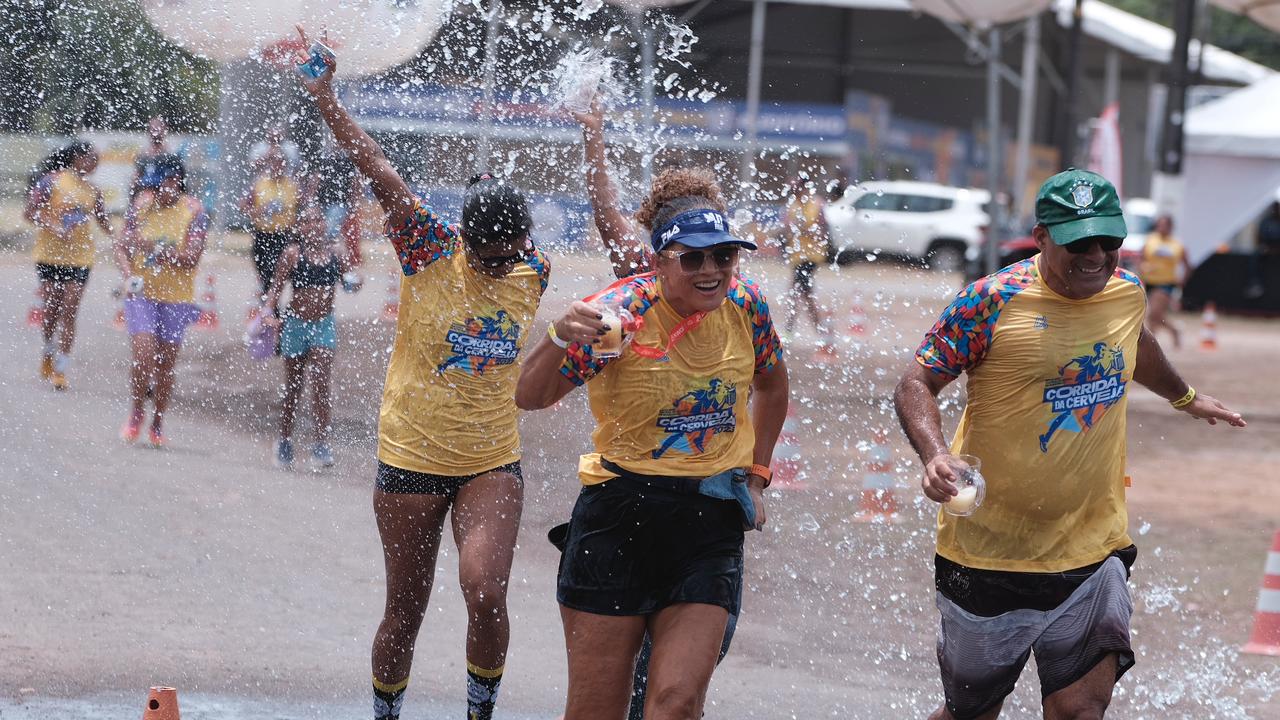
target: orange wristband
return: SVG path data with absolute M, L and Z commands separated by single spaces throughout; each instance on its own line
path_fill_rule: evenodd
M 757 464 L 753 464 L 748 469 L 748 474 L 762 477 L 765 481 L 764 487 L 766 488 L 770 485 L 772 477 L 772 472 L 770 468 L 766 466 Z

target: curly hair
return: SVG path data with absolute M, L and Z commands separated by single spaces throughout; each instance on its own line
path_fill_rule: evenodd
M 727 213 L 727 206 L 720 187 L 713 172 L 706 168 L 665 169 L 654 179 L 651 190 L 635 214 L 635 219 L 642 225 L 651 230 L 661 227 L 671 219 L 684 212 L 700 209 L 713 209 L 723 213 Z

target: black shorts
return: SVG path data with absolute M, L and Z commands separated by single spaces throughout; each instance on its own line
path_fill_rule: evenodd
M 557 601 L 566 607 L 595 614 L 621 616 L 647 615 L 677 603 L 702 603 L 723 607 L 732 615 L 739 614 L 742 582 L 743 544 L 742 512 L 737 502 L 684 493 L 625 478 L 618 478 L 583 488 L 572 512 L 558 574 Z
M 1156 284 L 1154 285 L 1147 285 L 1148 294 L 1156 292 L 1162 292 L 1170 296 L 1174 295 L 1178 287 L 1176 284 Z
M 255 229 L 253 232 L 252 253 L 253 262 L 259 277 L 262 292 L 266 293 L 270 286 L 280 256 L 287 245 L 296 240 L 289 231 L 275 232 L 260 231 Z
M 91 268 L 78 266 L 57 265 L 42 263 L 37 263 L 36 268 L 38 279 L 43 282 L 62 283 L 78 283 L 83 284 L 87 282 Z
M 795 266 L 793 274 L 793 287 L 798 289 L 806 293 L 811 293 L 814 288 L 814 277 L 818 267 L 817 263 L 805 261 L 800 263 Z
M 478 473 L 460 476 L 443 476 L 401 469 L 379 461 L 376 476 L 376 487 L 383 492 L 397 494 L 427 494 L 447 497 L 451 500 L 455 499 L 460 489 L 469 481 L 481 475 L 497 472 L 513 475 L 518 481 L 523 482 L 522 469 L 519 461 Z

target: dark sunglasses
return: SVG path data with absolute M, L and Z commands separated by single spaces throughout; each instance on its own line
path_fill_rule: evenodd
M 1111 237 L 1090 237 L 1071 242 L 1062 246 L 1071 254 L 1083 254 L 1089 252 L 1095 242 L 1099 245 L 1104 252 L 1113 252 L 1119 250 L 1124 239 Z
M 659 254 L 670 259 L 677 259 L 683 272 L 691 274 L 698 272 L 704 267 L 705 261 L 709 255 L 716 268 L 722 270 L 732 267 L 738 258 L 740 248 L 736 245 L 717 246 L 708 250 L 692 250 L 681 252 L 666 250 L 660 251 Z

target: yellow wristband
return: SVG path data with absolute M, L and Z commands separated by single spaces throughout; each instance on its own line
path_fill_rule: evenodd
M 558 347 L 562 349 L 568 349 L 569 343 L 563 340 L 557 335 L 554 325 L 554 321 L 548 325 L 548 335 L 552 342 Z
M 1175 409 L 1181 409 L 1189 405 L 1193 402 L 1197 395 L 1196 390 L 1192 387 L 1188 386 L 1188 390 L 1186 394 L 1179 399 L 1171 402 L 1171 406 Z

